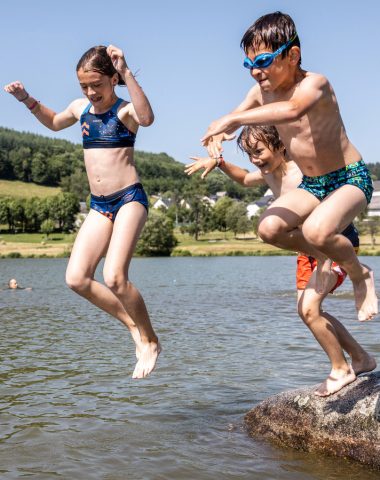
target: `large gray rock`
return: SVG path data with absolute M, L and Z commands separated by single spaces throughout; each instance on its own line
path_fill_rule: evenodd
M 311 387 L 285 392 L 268 398 L 246 414 L 245 420 L 250 436 L 261 436 L 281 444 L 306 451 L 322 452 L 327 454 L 350 458 L 371 466 L 380 469 L 380 402 L 379 398 L 380 386 L 380 372 L 376 372 L 361 377 L 332 396 L 323 398 L 315 396 L 313 392 L 316 387 Z

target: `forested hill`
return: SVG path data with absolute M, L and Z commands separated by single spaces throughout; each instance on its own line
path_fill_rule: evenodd
M 83 201 L 88 194 L 88 184 L 84 166 L 82 146 L 62 139 L 54 139 L 40 135 L 33 134 L 0 127 L 0 179 L 17 180 L 49 186 L 60 186 L 65 191 L 74 193 Z M 184 173 L 184 164 L 177 161 L 165 153 L 149 153 L 135 150 L 135 158 L 138 171 L 145 188 L 150 195 L 168 192 L 182 192 L 195 189 L 199 186 L 205 194 L 214 194 L 218 191 L 227 191 L 230 196 L 248 201 L 259 197 L 264 189 L 246 189 L 235 184 L 224 175 L 217 172 L 210 174 L 206 182 L 200 180 L 196 177 L 190 179 Z

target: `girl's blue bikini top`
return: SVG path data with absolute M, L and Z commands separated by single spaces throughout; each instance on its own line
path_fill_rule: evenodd
M 112 108 L 105 113 L 97 114 L 90 113 L 91 103 L 87 106 L 81 115 L 80 120 L 81 125 L 84 149 L 95 148 L 108 148 L 133 147 L 136 139 L 136 134 L 128 129 L 117 116 L 117 112 L 118 108 L 124 99 L 118 98 Z

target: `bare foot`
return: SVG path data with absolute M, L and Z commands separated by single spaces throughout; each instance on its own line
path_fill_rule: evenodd
M 357 281 L 353 281 L 354 294 L 355 298 L 355 302 L 358 314 L 358 321 L 367 321 L 372 319 L 378 312 L 378 301 L 376 295 L 373 272 L 370 268 L 365 265 L 362 265 L 363 271 L 363 277 Z
M 352 367 L 356 375 L 357 376 L 361 374 L 370 372 L 374 370 L 377 366 L 377 363 L 374 357 L 367 354 L 366 355 L 363 359 L 362 359 L 358 361 L 352 361 Z
M 133 373 L 132 378 L 144 378 L 150 374 L 154 370 L 155 366 L 158 356 L 161 352 L 161 348 L 160 343 L 149 342 L 142 344 L 139 353 L 139 358 L 137 362 Z
M 341 390 L 345 386 L 353 382 L 356 378 L 355 372 L 350 365 L 348 370 L 332 370 L 330 374 L 324 382 L 315 390 L 314 394 L 317 396 L 325 397 L 333 394 Z
M 329 284 L 332 262 L 332 260 L 326 257 L 322 257 L 317 259 L 317 266 L 316 285 L 316 289 L 317 293 L 322 294 L 329 293 Z

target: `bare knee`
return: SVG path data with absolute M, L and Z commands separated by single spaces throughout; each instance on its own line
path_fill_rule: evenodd
M 326 228 L 326 227 L 316 222 L 310 223 L 312 222 L 305 222 L 302 229 L 305 240 L 316 248 L 321 250 L 329 244 L 336 232 Z
M 272 243 L 276 242 L 279 237 L 284 233 L 284 226 L 281 221 L 277 218 L 273 216 L 264 217 L 260 222 L 258 229 L 258 234 L 261 239 L 267 243 Z
M 298 313 L 300 317 L 307 326 L 310 327 L 313 323 L 319 316 L 319 308 L 318 308 L 314 305 L 313 305 L 300 301 L 298 304 Z
M 125 294 L 127 287 L 128 289 L 129 282 L 123 273 L 111 272 L 105 272 L 103 273 L 105 285 L 113 292 L 117 295 Z
M 68 287 L 77 293 L 82 295 L 89 291 L 90 287 L 91 279 L 77 272 L 71 272 L 67 271 L 66 274 L 66 283 Z

